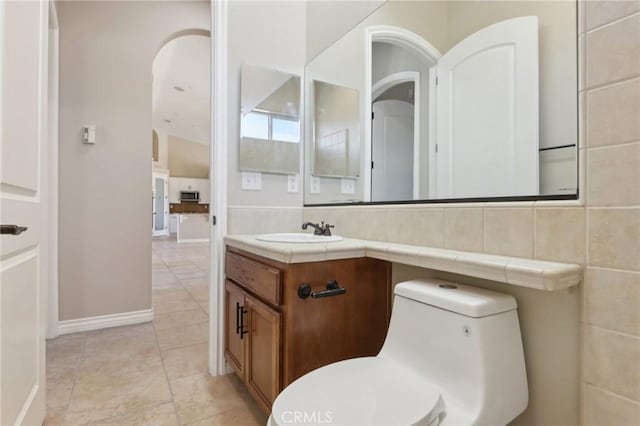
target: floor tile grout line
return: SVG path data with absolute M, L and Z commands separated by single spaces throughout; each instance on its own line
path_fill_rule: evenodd
M 152 327 L 155 339 L 156 346 L 159 352 L 166 380 L 168 385 L 177 422 L 178 425 L 182 425 L 182 421 L 179 414 L 176 404 L 175 398 L 169 377 L 166 367 L 162 349 L 161 349 L 155 324 L 152 324 Z M 199 303 L 195 299 L 191 293 L 187 290 L 180 280 L 166 263 L 163 258 L 162 261 L 169 270 L 169 271 L 176 279 L 181 288 L 186 291 L 192 301 L 196 303 L 200 309 L 202 309 Z M 193 345 L 187 345 L 182 347 L 172 348 L 167 348 L 166 351 L 187 347 Z M 153 292 L 153 281 L 152 283 L 152 294 Z M 152 253 L 153 251 L 153 242 L 152 244 Z M 209 319 L 207 314 L 207 323 Z
M 209 342 L 200 342 L 202 343 L 197 343 L 189 344 L 184 346 L 173 348 L 162 350 L 161 348 L 161 353 L 163 353 L 171 351 L 180 350 L 189 348 L 201 345 L 205 345 Z
M 162 405 L 170 403 L 170 401 L 162 401 L 149 406 L 145 406 L 135 409 L 128 411 L 123 412 L 110 416 L 92 421 L 88 423 L 89 426 L 94 425 L 99 425 L 106 421 L 106 420 L 117 419 L 117 418 L 139 413 L 156 408 Z
M 179 415 L 175 400 L 175 398 L 171 384 L 165 364 L 164 358 L 162 354 L 163 352 L 160 347 L 156 329 L 155 330 L 155 325 L 152 325 L 155 340 L 155 344 L 158 351 L 160 357 L 165 378 L 171 397 L 171 401 L 177 421 L 177 425 L 182 425 Z
M 74 392 L 78 378 L 81 365 L 84 359 L 84 355 L 88 339 L 89 333 L 84 331 L 84 339 L 81 351 L 80 352 L 76 361 L 76 365 L 74 367 L 74 374 L 73 381 L 70 394 L 69 396 L 69 400 L 64 411 L 61 424 L 64 425 L 68 414 L 69 408 L 72 402 Z

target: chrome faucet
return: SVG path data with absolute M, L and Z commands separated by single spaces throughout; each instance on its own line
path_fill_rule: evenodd
M 314 229 L 314 235 L 325 236 L 332 236 L 330 228 L 334 228 L 334 225 L 325 224 L 322 220 L 321 225 L 315 224 L 311 222 L 307 222 L 303 223 L 302 228 L 304 230 L 306 230 L 308 226 L 312 226 Z

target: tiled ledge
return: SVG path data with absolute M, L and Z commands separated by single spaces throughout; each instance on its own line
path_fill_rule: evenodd
M 546 291 L 560 291 L 579 284 L 582 278 L 582 268 L 578 265 L 469 252 L 346 238 L 343 241 L 323 244 L 293 244 L 258 241 L 253 235 L 229 235 L 224 238 L 227 245 L 284 263 L 298 263 L 361 257 L 369 257 L 397 263 L 455 273 Z

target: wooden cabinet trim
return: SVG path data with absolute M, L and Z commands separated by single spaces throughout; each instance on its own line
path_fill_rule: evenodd
M 282 388 L 282 317 L 281 313 L 271 308 L 256 298 L 250 296 L 246 296 L 246 301 L 249 336 L 247 347 L 245 382 L 250 392 L 259 403 L 266 413 L 270 413 L 272 404 Z M 269 368 L 269 376 L 270 387 L 267 389 L 261 389 L 259 384 L 254 381 L 254 368 L 257 366 L 253 359 L 254 342 L 256 337 L 255 319 L 257 314 L 271 324 L 271 335 L 269 339 L 271 343 L 270 348 L 265 347 L 259 348 L 263 351 L 270 351 L 270 356 L 271 364 L 266 367 Z
M 240 249 L 236 248 L 232 246 L 226 246 L 227 253 L 231 252 L 239 255 L 256 261 L 272 267 L 276 269 L 285 270 L 287 269 L 289 265 L 272 259 L 257 255 L 253 253 Z
M 228 277 L 243 287 L 245 287 L 265 301 L 275 305 L 280 305 L 282 302 L 282 281 L 283 271 L 274 267 L 253 259 L 248 258 L 238 253 L 227 251 L 225 258 L 225 272 Z
M 227 321 L 225 325 L 225 356 L 240 378 L 244 380 L 245 375 L 247 346 L 246 339 L 240 339 L 236 332 L 237 325 L 235 321 L 237 315 L 234 307 L 230 306 L 234 303 L 234 300 L 238 300 L 242 307 L 245 305 L 245 292 L 239 287 L 234 284 L 230 281 L 226 279 L 225 284 L 225 317 Z M 240 349 L 241 353 L 238 357 L 233 353 L 232 346 L 232 339 L 236 344 L 240 340 Z M 233 299 L 229 299 L 233 296 Z

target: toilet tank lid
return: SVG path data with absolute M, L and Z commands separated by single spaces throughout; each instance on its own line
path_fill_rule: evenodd
M 395 287 L 395 294 L 415 301 L 475 318 L 483 317 L 517 309 L 516 299 L 509 295 L 480 288 L 436 279 L 428 279 L 426 280 L 414 280 L 398 283 Z

